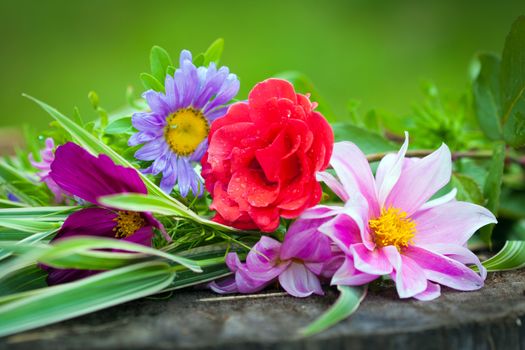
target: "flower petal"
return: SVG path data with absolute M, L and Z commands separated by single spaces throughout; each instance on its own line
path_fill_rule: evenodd
M 409 216 L 413 214 L 439 190 L 449 182 L 451 175 L 451 152 L 444 143 L 440 148 L 431 154 L 413 163 L 402 171 L 401 175 L 386 199 L 384 207 L 392 207 L 399 208 L 406 212 Z
M 418 294 L 414 295 L 414 298 L 421 301 L 427 301 L 435 299 L 439 297 L 441 293 L 441 289 L 440 285 L 427 281 L 427 289 L 424 291 Z
M 297 258 L 309 262 L 323 262 L 331 258 L 332 254 L 330 244 L 330 239 L 317 230 L 324 220 L 304 220 L 298 219 L 289 228 L 285 236 L 280 255 L 282 260 L 288 260 L 293 258 Z
M 470 203 L 453 201 L 437 206 L 430 209 L 417 212 L 412 218 L 416 223 L 416 234 L 413 240 L 415 245 L 423 247 L 430 244 L 440 243 L 464 245 L 471 236 L 480 228 L 488 224 L 497 222 L 496 218 L 490 211 L 483 207 Z
M 340 268 L 334 274 L 331 281 L 331 285 L 363 285 L 368 283 L 380 277 L 379 275 L 368 274 L 357 270 L 354 265 L 352 257 L 346 257 L 346 258 Z
M 345 214 L 340 214 L 320 226 L 318 230 L 329 238 L 347 255 L 351 255 L 350 246 L 356 244 L 361 244 L 361 238 L 359 225 L 350 217 Z
M 412 246 L 405 249 L 403 255 L 412 259 L 422 268 L 427 279 L 454 289 L 465 291 L 476 290 L 483 286 L 483 280 L 479 275 L 463 264 L 446 256 L 435 253 L 419 247 Z
M 407 298 L 412 297 L 423 292 L 427 289 L 427 279 L 423 270 L 415 261 L 403 254 L 400 254 L 396 251 L 391 250 L 386 253 L 394 268 L 394 270 L 391 275 L 396 284 L 397 291 L 400 298 Z
M 331 174 L 325 171 L 326 172 L 318 172 L 316 175 L 317 181 L 323 182 L 344 202 L 346 202 L 349 198 L 349 196 L 346 191 L 342 184 Z
M 317 276 L 307 269 L 304 264 L 293 262 L 279 276 L 280 285 L 291 295 L 298 297 L 306 297 L 312 294 L 324 295 L 320 282 Z
M 393 246 L 389 246 L 381 248 L 377 248 L 373 250 L 369 250 L 363 243 L 351 245 L 350 250 L 354 259 L 354 265 L 358 270 L 369 274 L 380 275 L 390 274 L 393 270 L 393 266 L 386 253 L 394 251 L 398 254 L 397 249 Z

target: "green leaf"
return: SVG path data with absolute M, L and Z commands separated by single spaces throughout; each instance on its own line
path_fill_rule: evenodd
M 0 284 L 0 296 L 5 296 L 12 294 L 18 293 L 35 289 L 47 287 L 46 281 L 47 273 L 36 265 L 32 265 L 20 270 L 15 274 L 3 280 Z M 6 299 L 0 297 L 0 300 Z M 0 301 L 0 305 L 3 303 Z
M 299 331 L 302 336 L 311 336 L 321 332 L 333 326 L 343 320 L 347 318 L 357 310 L 360 304 L 366 295 L 366 287 L 353 287 L 341 285 L 337 287 L 341 294 L 334 304 L 329 309 L 313 322 Z
M 106 272 L 74 282 L 42 289 L 37 293 L 33 293 L 0 306 L 0 337 L 54 323 L 72 318 L 156 293 L 160 291 L 171 284 L 175 275 L 168 264 L 160 262 L 148 262 L 137 264 Z
M 173 66 L 172 60 L 166 50 L 161 47 L 157 46 L 153 46 L 150 53 L 150 63 L 152 75 L 160 82 L 164 82 L 166 78 L 168 66 Z
M 176 70 L 174 66 L 171 66 L 167 67 L 166 71 L 166 75 L 173 76 L 174 76 Z
M 501 140 L 503 136 L 502 128 L 500 120 L 501 116 L 500 89 L 500 58 L 491 54 L 481 54 L 477 56 L 481 66 L 480 71 L 473 85 L 473 91 L 475 114 L 481 129 L 490 140 Z
M 148 89 L 154 90 L 158 92 L 164 92 L 164 86 L 158 79 L 151 75 L 147 73 L 140 73 L 140 78 L 145 88 Z
M 43 204 L 34 194 L 42 189 L 41 185 L 28 179 L 27 177 L 18 170 L 4 162 L 3 160 L 0 160 L 0 184 L 6 187 L 8 191 L 14 195 L 23 202 L 35 206 Z
M 493 214 L 497 216 L 498 212 L 504 167 L 506 147 L 504 141 L 496 141 L 493 146 L 493 154 L 488 174 L 487 175 L 483 191 L 484 196 L 487 200 L 486 208 L 490 210 Z M 484 242 L 491 246 L 491 238 L 494 224 L 491 224 L 484 227 L 480 230 L 480 236 Z
M 117 135 L 125 133 L 132 131 L 131 117 L 124 117 L 113 121 L 105 128 L 104 132 L 107 134 L 113 134 Z
M 525 241 L 507 241 L 502 249 L 495 255 L 482 263 L 483 266 L 490 272 L 510 270 L 518 269 L 524 267 L 525 267 Z
M 362 152 L 368 155 L 375 153 L 379 153 L 398 150 L 399 146 L 380 135 L 369 131 L 363 128 L 346 123 L 332 123 L 335 139 L 336 142 L 343 141 L 349 141 L 355 143 L 360 148 Z
M 220 38 L 216 40 L 208 47 L 208 48 L 204 54 L 204 57 L 203 66 L 207 66 L 212 62 L 214 62 L 217 66 L 219 63 L 220 59 L 222 55 L 224 44 L 224 39 Z
M 453 173 L 451 180 L 451 185 L 457 189 L 457 200 L 471 202 L 480 205 L 484 205 L 484 199 L 483 194 L 479 185 L 474 179 L 467 175 L 457 173 Z
M 38 232 L 49 231 L 60 227 L 62 223 L 58 222 L 53 222 L 37 221 L 25 219 L 21 219 L 5 218 L 0 217 L 0 226 L 8 228 L 25 232 L 34 233 Z
M 204 55 L 202 52 L 195 57 L 193 59 L 193 63 L 196 67 L 203 66 L 204 64 Z
M 503 112 L 502 121 L 504 128 L 504 136 L 507 143 L 515 147 L 525 145 L 525 16 L 520 16 L 513 24 L 511 30 L 506 39 L 502 55 L 501 68 L 502 112 Z

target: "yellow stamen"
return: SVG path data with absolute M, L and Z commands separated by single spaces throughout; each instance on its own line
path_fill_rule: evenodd
M 378 218 L 369 220 L 369 226 L 373 235 L 375 242 L 378 247 L 393 245 L 399 250 L 413 243 L 412 239 L 414 238 L 416 231 L 416 224 L 412 219 L 407 217 L 407 213 L 397 208 L 390 208 L 386 209 L 382 209 L 381 214 Z
M 185 108 L 177 111 L 168 117 L 164 133 L 166 141 L 172 150 L 172 151 L 181 156 L 187 156 L 194 152 L 200 143 L 208 136 L 209 130 L 209 123 L 201 111 L 191 108 Z
M 139 229 L 146 225 L 145 219 L 138 212 L 126 211 L 119 211 L 117 217 L 113 220 L 117 222 L 117 224 L 113 229 L 116 238 L 125 238 L 135 233 Z

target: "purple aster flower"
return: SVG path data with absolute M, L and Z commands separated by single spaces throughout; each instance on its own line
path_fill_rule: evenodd
M 236 253 L 229 253 L 226 259 L 227 266 L 236 274 L 224 280 L 210 283 L 210 288 L 219 293 L 251 293 L 259 291 L 277 279 L 282 287 L 290 294 L 297 297 L 306 297 L 312 294 L 324 295 L 319 277 L 331 277 L 335 269 L 332 265 L 340 266 L 344 257 L 335 253 L 328 237 L 320 233 L 317 229 L 325 220 L 302 220 L 292 224 L 282 244 L 276 240 L 266 236 L 262 236 L 259 242 L 253 246 L 246 259 L 246 263 L 241 263 Z
M 36 173 L 42 183 L 43 181 L 54 195 L 54 199 L 55 205 L 64 202 L 64 197 L 69 195 L 61 189 L 49 175 L 51 168 L 51 164 L 55 158 L 54 152 L 55 146 L 53 138 L 47 138 L 45 141 L 45 148 L 40 151 L 41 161 L 37 162 L 34 158 L 33 154 L 29 154 L 29 159 L 32 166 L 40 171 Z
M 167 76 L 165 82 L 165 93 L 148 90 L 143 95 L 151 110 L 150 112 L 136 113 L 132 116 L 132 124 L 139 131 L 131 137 L 128 142 L 129 146 L 145 145 L 134 154 L 137 159 L 145 161 L 153 161 L 149 167 L 143 170 L 143 173 L 156 175 L 162 173 L 161 187 L 167 194 L 172 191 L 177 182 L 179 186 L 179 192 L 184 198 L 190 190 L 196 195 L 201 195 L 203 191 L 203 182 L 199 174 L 192 167 L 200 161 L 208 147 L 208 135 L 211 123 L 216 119 L 224 115 L 227 108 L 226 104 L 237 94 L 239 87 L 239 82 L 235 74 L 230 74 L 227 67 L 220 67 L 218 70 L 213 62 L 207 67 L 196 67 L 192 62 L 192 57 L 190 51 L 182 50 L 180 57 L 180 67 L 175 71 L 174 76 Z
M 113 194 L 126 193 L 139 193 L 146 194 L 147 190 L 137 171 L 133 169 L 117 165 L 108 157 L 102 154 L 97 157 L 93 156 L 81 147 L 73 143 L 69 142 L 57 148 L 54 160 L 51 164 L 51 171 L 49 175 L 61 189 L 95 205 L 95 207 L 84 208 L 70 215 L 52 241 L 64 239 L 76 236 L 95 236 L 115 238 L 144 245 L 150 247 L 154 228 L 159 229 L 169 241 L 162 225 L 148 212 L 121 211 L 102 206 L 98 201 L 99 197 Z M 53 285 L 73 281 L 100 272 L 87 270 L 59 269 L 48 266 L 41 267 L 48 271 L 48 284 Z

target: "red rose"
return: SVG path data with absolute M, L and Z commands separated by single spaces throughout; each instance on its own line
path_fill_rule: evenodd
M 266 232 L 271 232 L 279 226 L 280 217 L 294 218 L 300 215 L 304 210 L 317 204 L 320 200 L 322 192 L 320 184 L 316 181 L 315 174 L 327 167 L 332 151 L 334 139 L 331 127 L 320 113 L 313 111 L 314 106 L 307 96 L 295 92 L 293 87 L 288 81 L 277 79 L 269 79 L 256 85 L 249 94 L 248 102 L 240 102 L 231 106 L 226 115 L 213 122 L 209 136 L 209 148 L 202 160 L 202 175 L 205 180 L 205 185 L 213 199 L 211 209 L 216 210 L 215 221 L 243 229 L 259 229 Z

